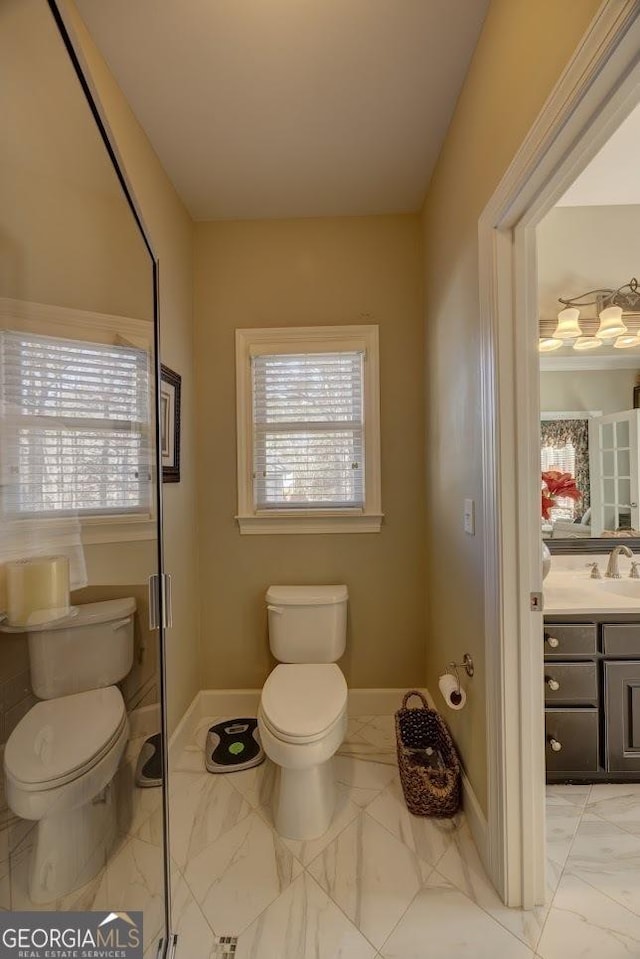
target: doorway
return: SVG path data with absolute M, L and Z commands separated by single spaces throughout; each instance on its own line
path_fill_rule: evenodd
M 536 251 L 536 230 L 541 221 L 640 101 L 640 13 L 629 5 L 615 8 L 608 4 L 566 70 L 538 120 L 479 221 L 482 350 L 482 389 L 484 506 L 487 535 L 485 573 L 488 751 L 488 872 L 507 904 L 528 909 L 545 902 L 545 834 L 544 807 L 545 755 L 543 673 L 543 598 L 540 547 L 540 404 L 538 353 L 539 320 Z

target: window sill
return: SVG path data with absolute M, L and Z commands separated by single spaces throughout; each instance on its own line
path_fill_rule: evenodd
M 383 514 L 375 514 L 351 513 L 324 511 L 303 512 L 299 511 L 272 511 L 268 513 L 236 516 L 241 535 L 257 535 L 349 533 L 376 533 L 381 531 Z
M 127 542 L 132 541 L 154 540 L 158 537 L 157 525 L 155 519 L 142 517 L 128 518 L 121 517 L 117 519 L 104 517 L 82 520 L 82 539 L 84 544 L 93 544 Z
M 52 548 L 74 545 L 92 545 L 157 539 L 157 525 L 155 520 L 149 516 L 120 516 L 111 517 L 107 516 L 85 517 L 81 519 L 67 518 L 40 520 L 33 519 L 16 521 L 11 524 L 10 534 L 14 539 L 19 538 L 22 534 L 27 536 L 35 531 Z

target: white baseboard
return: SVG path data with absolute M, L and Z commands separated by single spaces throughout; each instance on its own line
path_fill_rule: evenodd
M 160 731 L 161 724 L 160 715 L 160 707 L 158 703 L 138 707 L 130 711 L 128 715 L 130 726 L 130 734 L 132 738 L 145 735 L 149 736 Z
M 348 690 L 348 714 L 352 717 L 364 716 L 391 715 L 401 708 L 403 696 L 408 691 L 404 688 L 356 688 Z
M 488 825 L 487 820 L 469 780 L 463 770 L 462 777 L 463 807 L 480 859 L 488 876 L 488 851 Z
M 246 714 L 255 716 L 258 709 L 261 693 L 261 689 L 238 689 L 216 690 L 200 690 L 199 696 L 201 703 L 201 717 L 207 716 L 222 717 L 240 716 Z
M 170 767 L 172 764 L 173 760 L 177 758 L 185 747 L 192 741 L 194 733 L 199 721 L 207 714 L 202 708 L 202 702 L 203 692 L 199 691 L 196 695 L 180 720 L 178 724 L 169 738 L 169 745 L 168 750 Z
M 463 769 L 462 776 L 462 805 L 481 861 L 486 871 L 488 862 L 488 826 L 486 817 L 469 780 Z M 425 689 L 424 694 L 431 708 L 438 709 L 429 690 Z
M 203 690 L 198 694 L 201 700 L 200 716 L 210 716 L 241 715 L 244 711 L 254 715 L 258 708 L 261 690 L 249 689 Z M 405 689 L 385 688 L 355 688 L 348 691 L 348 713 L 351 717 L 374 715 L 390 715 L 400 708 Z
M 244 714 L 253 715 L 257 713 L 261 689 L 238 689 L 216 690 L 209 689 L 199 691 L 181 719 L 169 740 L 169 749 L 170 757 L 177 755 L 192 738 L 199 721 L 206 717 L 214 717 L 239 716 Z M 352 717 L 375 715 L 392 715 L 401 705 L 405 689 L 350 689 L 348 695 L 348 714 Z

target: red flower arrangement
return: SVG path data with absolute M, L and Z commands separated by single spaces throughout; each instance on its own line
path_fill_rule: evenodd
M 567 498 L 577 501 L 582 497 L 582 493 L 577 489 L 574 477 L 569 473 L 563 473 L 557 470 L 542 471 L 541 511 L 542 519 L 550 520 L 550 511 L 556 504 L 556 498 Z

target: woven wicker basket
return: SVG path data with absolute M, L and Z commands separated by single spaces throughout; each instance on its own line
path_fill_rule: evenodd
M 429 707 L 423 695 L 414 689 L 404 695 L 401 709 L 395 713 L 398 764 L 405 801 L 410 812 L 416 815 L 446 818 L 453 816 L 460 809 L 461 795 L 461 773 L 460 764 L 455 747 L 445 723 L 438 712 Z M 408 708 L 407 703 L 414 695 L 422 701 L 422 708 Z

